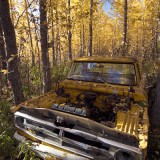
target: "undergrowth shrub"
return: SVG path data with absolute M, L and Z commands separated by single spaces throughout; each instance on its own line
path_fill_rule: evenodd
M 71 64 L 69 62 L 68 64 L 64 64 L 53 66 L 52 70 L 51 68 L 52 82 L 54 83 L 58 83 L 56 82 L 61 81 L 65 79 L 66 78 L 70 68 Z
M 27 141 L 23 141 L 18 144 L 16 140 L 13 137 L 13 136 L 15 132 L 14 122 L 13 113 L 11 113 L 10 108 L 10 103 L 4 100 L 1 100 L 0 103 L 0 160 L 35 160 L 39 160 L 31 149 L 31 143 Z
M 13 120 L 13 116 L 10 110 L 10 104 L 6 101 L 2 100 L 4 101 L 0 101 L 0 158 L 1 160 L 8 159 L 12 157 L 12 159 L 15 155 L 15 150 L 16 150 L 15 146 L 15 142 L 13 138 L 14 130 Z
M 31 145 L 33 144 L 29 141 L 23 141 L 19 144 L 18 148 L 17 148 L 19 152 L 17 158 L 25 160 L 41 160 L 35 156 L 37 155 L 31 150 Z
M 23 92 L 27 100 L 33 96 L 39 95 L 42 94 L 42 87 L 43 89 L 42 83 L 43 79 L 42 77 L 43 75 L 41 67 L 40 69 L 37 63 L 35 66 L 28 66 L 26 67 L 22 65 L 21 70 L 21 76 L 23 80 Z M 64 80 L 66 77 L 70 68 L 71 63 L 62 63 L 64 64 L 56 65 L 52 66 L 51 69 L 51 75 L 52 85 L 57 82 L 60 81 Z
M 42 84 L 42 69 L 38 67 L 40 66 L 37 64 L 34 65 L 36 66 L 29 66 L 29 65 L 26 67 L 22 66 L 21 72 L 21 76 L 23 80 L 22 83 L 23 81 L 23 92 L 25 96 L 27 99 L 34 95 L 38 95 L 41 94 Z
M 14 144 L 15 144 L 15 142 L 13 138 L 11 138 L 13 137 L 8 134 L 10 133 L 4 132 L 0 134 L 0 160 L 4 160 L 7 159 L 5 160 L 13 159 L 15 157 L 16 153 L 16 148 Z

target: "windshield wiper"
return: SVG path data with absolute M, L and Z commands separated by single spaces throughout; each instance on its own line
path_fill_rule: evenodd
M 101 79 L 97 79 L 96 81 L 104 83 L 105 85 L 109 87 L 114 87 L 112 85 L 105 81 Z

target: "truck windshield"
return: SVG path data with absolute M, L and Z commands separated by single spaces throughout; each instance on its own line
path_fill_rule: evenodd
M 103 83 L 118 84 L 131 86 L 129 85 L 136 85 L 136 78 L 135 69 L 133 64 L 129 64 L 113 63 L 108 63 L 82 62 L 74 62 L 72 66 L 69 74 L 67 78 L 68 79 L 76 80 L 81 81 L 87 81 Z

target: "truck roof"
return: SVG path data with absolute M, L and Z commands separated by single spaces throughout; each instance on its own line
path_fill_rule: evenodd
M 81 58 L 77 58 L 73 61 L 76 62 L 102 62 L 117 63 L 134 63 L 138 62 L 136 58 L 127 57 L 123 58 L 125 57 L 115 57 L 117 58 L 113 57 L 114 58 L 110 57 L 112 58 L 106 57 L 79 57 Z

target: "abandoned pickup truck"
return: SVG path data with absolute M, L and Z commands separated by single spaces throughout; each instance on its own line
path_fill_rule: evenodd
M 144 160 L 146 156 L 148 137 L 148 129 L 149 125 L 148 118 L 148 98 L 143 85 L 137 60 L 133 58 L 109 58 L 87 57 L 74 60 L 70 71 L 67 78 L 62 82 L 58 83 L 53 87 L 53 91 L 36 98 L 31 99 L 13 108 L 15 120 L 15 125 L 18 131 L 15 133 L 15 137 L 18 141 L 25 139 L 30 140 L 32 142 L 32 149 L 39 156 L 44 159 L 86 160 Z

